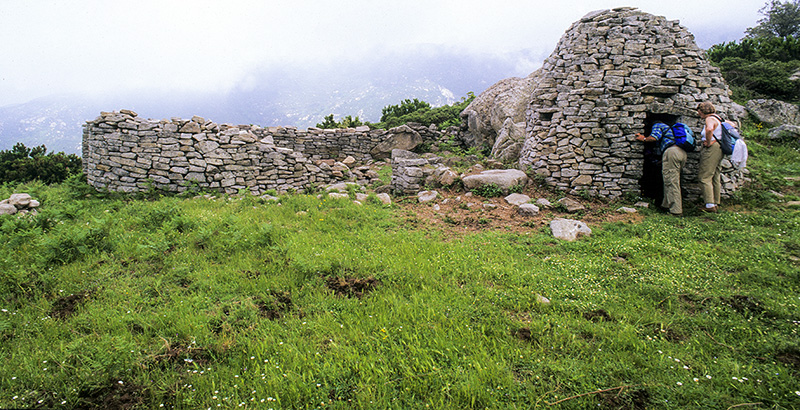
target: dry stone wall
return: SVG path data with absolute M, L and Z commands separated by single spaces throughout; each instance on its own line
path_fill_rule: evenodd
M 374 156 L 386 155 L 381 149 L 393 149 L 386 143 L 408 134 L 416 135 L 420 144 L 440 138 L 442 134 L 434 128 L 413 124 L 390 130 L 371 130 L 367 127 L 344 129 L 317 129 L 300 130 L 293 127 L 262 127 L 251 125 L 218 124 L 203 118 L 160 120 L 143 119 L 130 109 L 117 112 L 103 112 L 98 118 L 85 124 L 83 134 L 83 162 L 88 181 L 94 187 L 112 191 L 135 192 L 155 188 L 173 192 L 181 192 L 193 186 L 230 193 L 244 189 L 258 195 L 271 190 L 282 192 L 294 190 L 303 191 L 313 185 L 319 186 L 343 180 L 361 180 L 357 167 L 352 174 L 346 165 L 337 161 L 350 157 L 357 162 L 366 163 L 372 161 Z
M 619 8 L 590 13 L 568 29 L 551 55 L 532 79 L 534 83 L 527 114 L 526 138 L 519 157 L 520 167 L 540 175 L 551 185 L 572 193 L 585 191 L 596 196 L 615 198 L 627 192 L 640 192 L 639 180 L 643 171 L 643 146 L 635 141 L 635 133 L 646 133 L 654 121 L 683 122 L 698 132 L 703 125 L 695 110 L 700 102 L 711 101 L 724 116 L 733 117 L 734 111 L 728 88 L 719 71 L 708 62 L 702 49 L 698 48 L 691 33 L 675 21 L 645 13 L 633 8 Z M 691 196 L 699 191 L 696 185 L 698 153 L 691 153 L 684 174 L 683 185 Z M 723 179 L 723 195 L 730 193 L 742 182 L 744 175 L 724 160 Z

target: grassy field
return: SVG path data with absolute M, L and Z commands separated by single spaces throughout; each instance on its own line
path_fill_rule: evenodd
M 751 141 L 753 185 L 724 204 L 724 213 L 676 218 L 646 210 L 640 221 L 594 224 L 592 236 L 575 242 L 556 241 L 547 229 L 534 227 L 520 234 L 497 230 L 457 235 L 407 224 L 397 205 L 363 204 L 304 195 L 284 195 L 277 204 L 252 197 L 185 198 L 177 197 L 130 198 L 93 194 L 77 181 L 49 187 L 36 183 L 0 187 L 0 197 L 26 191 L 43 204 L 37 217 L 0 216 L 0 408 L 83 408 L 464 409 L 595 408 L 606 409 L 729 408 L 800 409 L 800 211 L 780 202 L 799 199 L 793 177 L 800 176 L 798 145 Z M 606 204 L 610 211 L 622 204 Z

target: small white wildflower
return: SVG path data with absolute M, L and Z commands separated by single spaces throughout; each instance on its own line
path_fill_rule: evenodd
M 676 383 L 678 386 L 682 386 L 684 384 L 682 382 L 678 382 Z
M 695 382 L 698 382 L 699 380 L 699 379 L 695 377 L 694 379 L 693 377 L 693 381 Z
M 707 375 L 705 376 L 707 379 L 711 379 L 712 378 L 711 375 Z

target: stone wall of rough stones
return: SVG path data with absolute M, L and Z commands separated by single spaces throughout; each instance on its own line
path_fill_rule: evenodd
M 367 130 L 299 130 L 289 127 L 262 128 L 257 126 L 220 124 L 198 117 L 190 119 L 153 120 L 140 118 L 132 111 L 122 110 L 118 112 L 104 112 L 96 120 L 85 123 L 83 134 L 83 162 L 88 181 L 93 187 L 115 191 L 134 192 L 146 190 L 151 187 L 179 193 L 192 185 L 233 194 L 244 188 L 257 195 L 269 190 L 280 192 L 305 189 L 312 185 L 321 185 L 349 178 L 347 166 L 329 160 L 351 155 L 360 159 L 368 158 L 368 148 L 379 140 L 379 133 Z
M 730 118 L 734 112 L 727 87 L 719 71 L 708 62 L 702 49 L 698 48 L 692 35 L 676 21 L 671 21 L 629 7 L 591 13 L 570 27 L 537 75 L 527 115 L 527 136 L 520 154 L 519 165 L 544 177 L 548 184 L 572 193 L 585 191 L 593 195 L 609 198 L 619 197 L 626 192 L 639 192 L 643 166 L 643 146 L 635 140 L 635 133 L 645 133 L 648 124 L 660 117 L 683 122 L 698 132 L 703 125 L 695 110 L 700 102 L 711 101 L 722 114 Z M 731 167 L 729 161 L 723 161 L 723 196 L 734 190 L 746 178 L 742 172 Z M 690 153 L 682 185 L 694 196 L 698 191 L 696 176 L 699 153 Z
M 194 186 L 231 193 L 244 189 L 256 194 L 271 190 L 282 192 L 305 189 L 313 185 L 319 186 L 342 180 L 353 180 L 363 184 L 374 181 L 366 167 L 357 167 L 352 170 L 340 161 L 351 156 L 356 163 L 369 163 L 374 158 L 389 157 L 393 143 L 409 135 L 418 143 L 430 142 L 445 135 L 434 127 L 409 124 L 390 130 L 371 130 L 367 126 L 344 129 L 317 129 L 300 130 L 294 127 L 262 127 L 250 125 L 219 124 L 196 116 L 191 119 L 154 120 L 141 118 L 129 109 L 116 112 L 103 112 L 98 118 L 85 124 L 83 134 L 83 162 L 88 181 L 93 187 L 114 191 L 135 192 L 155 188 L 173 192 L 180 192 Z

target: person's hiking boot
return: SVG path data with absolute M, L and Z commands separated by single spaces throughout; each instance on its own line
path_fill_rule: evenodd
M 683 217 L 683 213 L 677 213 L 669 212 L 670 215 L 676 217 Z
M 703 205 L 701 208 L 702 212 L 709 213 L 718 213 L 718 206 L 716 205 L 710 208 Z

